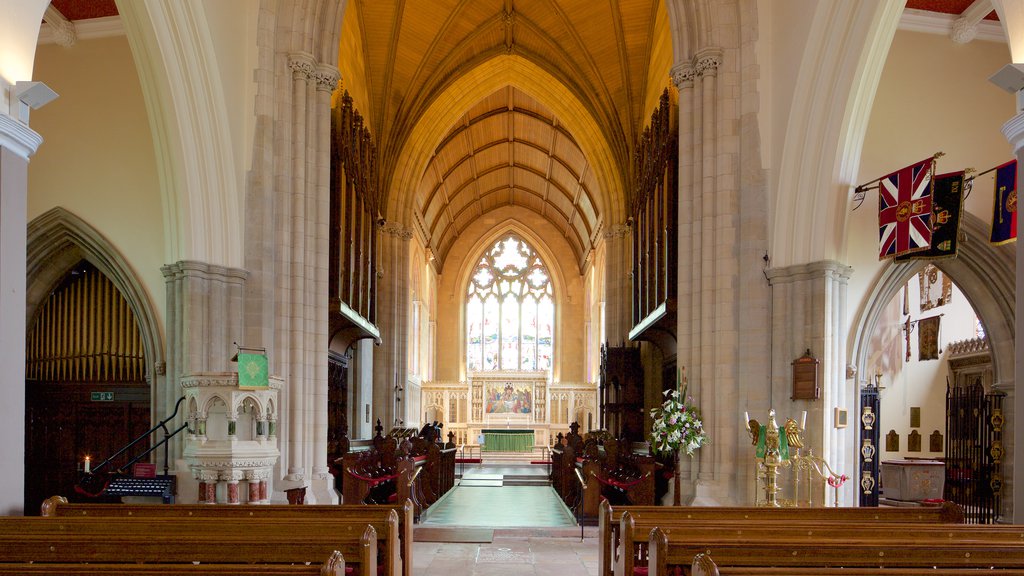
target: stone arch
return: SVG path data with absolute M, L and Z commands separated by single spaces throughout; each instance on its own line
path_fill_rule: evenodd
M 161 375 L 164 361 L 163 342 L 155 310 L 135 272 L 113 245 L 97 231 L 77 216 L 58 206 L 39 216 L 30 223 L 27 230 L 26 311 L 26 326 L 31 326 L 40 307 L 47 299 L 51 291 L 80 260 L 86 260 L 92 264 L 112 282 L 127 302 L 138 322 L 146 359 L 146 379 L 153 385 L 155 375 Z M 153 399 L 163 397 L 153 390 Z
M 994 246 L 988 242 L 989 227 L 983 220 L 964 211 L 960 232 L 966 234 L 966 239 L 960 243 L 958 256 L 953 259 L 937 260 L 932 263 L 953 279 L 974 309 L 984 326 L 992 355 L 994 386 L 1008 392 L 1015 388 L 1015 371 L 1014 348 L 1015 337 L 1016 249 L 1012 245 Z M 855 368 L 857 387 L 867 377 L 869 341 L 886 306 L 911 277 L 919 272 L 928 261 L 907 261 L 892 264 L 886 267 L 872 289 L 866 305 L 853 320 L 847 355 L 850 364 Z M 1007 463 L 1004 468 L 1005 485 L 1012 486 L 1013 467 Z M 1014 447 L 1011 439 L 1007 444 L 1008 463 L 1013 461 Z M 860 414 L 851 415 L 851 421 L 858 422 Z M 1011 505 L 1012 499 L 1006 498 L 1003 506 Z M 856 450 L 849 450 L 849 454 L 856 454 Z

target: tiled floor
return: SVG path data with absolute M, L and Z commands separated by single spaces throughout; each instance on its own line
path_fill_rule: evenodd
M 468 468 L 463 471 L 465 485 L 457 487 L 442 500 L 433 506 L 416 530 L 431 531 L 433 536 L 449 527 L 495 527 L 490 543 L 440 542 L 413 542 L 413 575 L 418 576 L 521 576 L 595 576 L 597 572 L 597 544 L 595 527 L 587 527 L 582 533 L 569 512 L 549 486 L 539 485 L 548 474 L 545 466 L 485 466 Z M 452 529 L 453 539 L 458 539 L 459 530 Z M 466 534 L 482 531 L 462 530 Z

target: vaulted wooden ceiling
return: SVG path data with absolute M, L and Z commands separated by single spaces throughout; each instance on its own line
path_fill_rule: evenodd
M 484 99 L 465 114 L 461 122 L 445 136 L 425 170 L 417 195 L 417 204 L 438 261 L 442 265 L 453 243 L 473 220 L 503 206 L 517 206 L 533 212 L 549 221 L 569 243 L 578 257 L 584 258 L 599 224 L 595 194 L 597 186 L 593 171 L 576 141 L 547 108 L 520 90 L 507 87 Z
M 364 77 L 345 81 L 364 81 L 368 102 L 362 106 L 378 146 L 381 174 L 389 174 L 404 162 L 402 147 L 426 109 L 455 81 L 491 58 L 510 54 L 530 60 L 576 96 L 600 129 L 601 143 L 587 142 L 608 149 L 617 166 L 623 189 L 628 179 L 632 147 L 656 100 L 651 100 L 666 84 L 671 55 L 667 18 L 662 0 L 351 0 L 348 7 L 357 9 Z M 566 237 L 582 267 L 601 228 L 606 201 L 592 170 L 594 159 L 586 159 L 576 138 L 526 86 L 508 87 L 495 93 L 479 94 L 479 103 L 463 114 L 456 126 L 437 126 L 435 154 L 424 171 L 415 202 L 440 267 L 453 242 L 471 219 L 507 204 L 525 208 L 551 221 Z

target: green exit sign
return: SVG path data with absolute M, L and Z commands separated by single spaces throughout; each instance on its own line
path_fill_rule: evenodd
M 91 392 L 91 401 L 113 401 L 114 397 L 114 392 Z

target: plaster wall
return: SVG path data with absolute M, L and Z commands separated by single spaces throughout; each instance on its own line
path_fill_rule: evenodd
M 938 160 L 937 174 L 972 167 L 980 172 L 1012 159 L 1012 150 L 1000 130 L 1004 122 L 1013 115 L 1014 98 L 989 82 L 987 78 L 1007 62 L 1009 54 L 1005 44 L 977 40 L 960 46 L 944 36 L 898 30 L 892 45 L 875 100 L 864 144 L 858 182 L 866 182 L 904 167 L 940 151 L 946 155 Z M 867 305 L 867 298 L 889 261 L 878 261 L 878 198 L 876 190 L 869 190 L 862 206 L 849 214 L 846 261 L 854 270 L 849 286 L 848 326 L 853 327 L 852 319 Z M 993 186 L 992 173 L 978 178 L 965 204 L 965 210 L 989 223 L 992 216 Z
M 512 219 L 519 220 L 519 228 L 530 232 L 524 236 L 541 254 L 556 280 L 555 364 L 552 374 L 553 381 L 572 382 L 584 382 L 585 368 L 585 340 L 584 319 L 586 315 L 583 280 L 569 244 L 551 224 L 531 211 L 512 207 L 505 207 L 483 215 L 467 228 L 453 245 L 445 261 L 445 265 L 438 280 L 436 358 L 435 381 L 461 381 L 466 379 L 465 369 L 463 296 L 466 288 L 466 272 L 484 246 L 477 246 L 484 238 L 488 238 Z
M 61 96 L 48 105 L 32 113 L 32 125 L 47 141 L 29 164 L 28 221 L 58 205 L 78 216 L 101 233 L 119 250 L 138 277 L 158 316 L 160 325 L 164 324 L 165 283 L 160 268 L 165 254 L 162 203 L 150 127 L 140 86 L 126 37 L 121 36 L 78 41 L 71 49 L 52 44 L 40 46 L 37 51 L 35 77 L 51 86 Z

